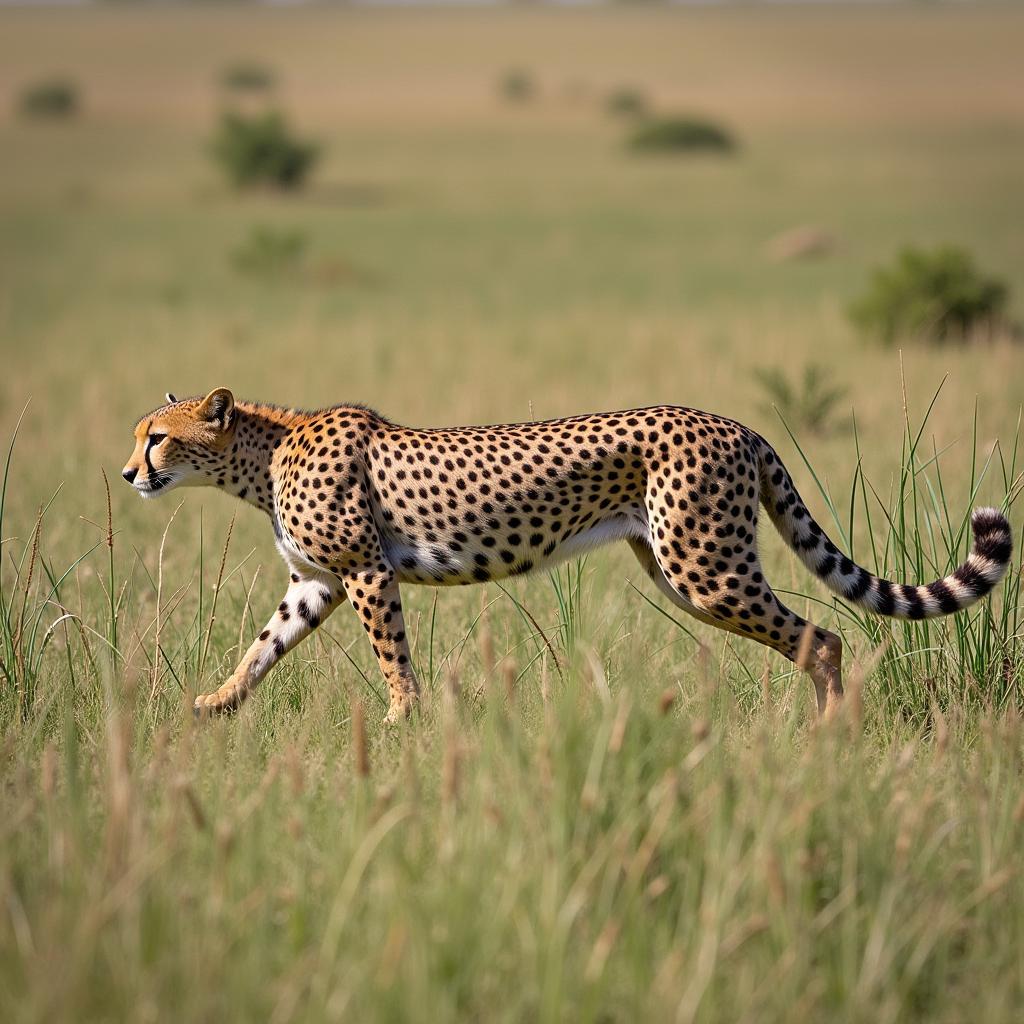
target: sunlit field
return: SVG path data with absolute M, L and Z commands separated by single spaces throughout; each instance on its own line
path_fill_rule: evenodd
M 844 636 L 849 700 L 836 721 L 816 726 L 812 685 L 777 655 L 684 618 L 661 598 L 624 547 L 508 584 L 437 591 L 405 587 L 406 618 L 425 699 L 408 727 L 383 731 L 387 696 L 362 630 L 344 609 L 277 668 L 235 718 L 195 724 L 191 699 L 220 685 L 282 597 L 287 579 L 266 518 L 211 491 L 183 490 L 144 505 L 120 479 L 137 418 L 164 400 L 228 385 L 238 396 L 306 408 L 358 400 L 408 425 L 502 422 L 663 403 L 698 406 L 744 421 L 773 440 L 820 523 L 864 565 L 900 582 L 930 582 L 966 556 L 972 505 L 1003 507 L 1020 536 L 1024 346 L 1008 332 L 969 345 L 873 344 L 853 331 L 846 312 L 876 267 L 906 245 L 960 244 L 1010 287 L 1012 317 L 1024 320 L 1024 10 L 919 6 L 856 9 L 375 11 L 306 9 L 0 10 L 0 1018 L 6 1021 L 163 1020 L 1018 1021 L 1024 1017 L 1024 665 L 1020 551 L 993 597 L 951 621 L 882 623 L 833 600 L 766 526 L 761 533 L 766 574 L 791 607 Z M 227 64 L 255 59 L 279 76 L 271 103 L 325 149 L 307 186 L 291 194 L 232 191 L 210 158 Z M 606 112 L 606 96 L 624 85 L 640 90 L 655 111 L 702 114 L 728 127 L 740 144 L 734 155 L 637 155 L 623 144 L 629 127 Z M 813 364 L 838 391 L 819 430 L 776 413 L 758 371 L 778 367 L 797 384 Z M 238 248 L 256 227 L 300 233 L 307 246 L 298 272 L 255 275 L 239 269 Z M 78 116 L 45 122 L 17 116 L 20 89 L 47 73 L 71 77 L 82 91 Z M 778 235 L 806 225 L 829 236 L 818 258 L 776 259 Z M 535 95 L 513 103 L 498 88 L 510 68 L 529 74 Z

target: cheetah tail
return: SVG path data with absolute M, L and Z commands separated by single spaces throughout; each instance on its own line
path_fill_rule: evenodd
M 1006 517 L 995 508 L 976 508 L 971 517 L 973 544 L 967 560 L 948 576 L 925 585 L 900 585 L 878 577 L 854 563 L 840 552 L 812 517 L 799 495 L 791 478 L 778 455 L 764 439 L 758 438 L 761 501 L 777 530 L 811 572 L 843 599 L 880 615 L 904 619 L 932 618 L 961 611 L 987 595 L 1007 572 L 1012 552 L 1012 533 Z

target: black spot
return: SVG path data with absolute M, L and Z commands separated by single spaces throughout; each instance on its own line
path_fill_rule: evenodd
M 304 599 L 300 599 L 297 608 L 299 616 L 312 628 L 316 628 L 319 624 L 319 617 L 312 613 Z

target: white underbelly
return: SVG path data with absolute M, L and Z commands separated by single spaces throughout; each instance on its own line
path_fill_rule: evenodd
M 486 571 L 490 580 L 547 569 L 599 547 L 616 541 L 633 538 L 648 539 L 648 525 L 643 508 L 636 507 L 610 517 L 565 540 L 545 556 L 541 548 L 525 550 L 520 559 L 507 564 L 492 556 L 494 549 L 489 549 L 490 556 Z M 395 567 L 401 582 L 443 586 L 482 582 L 476 574 L 478 567 L 474 559 L 475 551 L 452 552 L 442 544 L 420 545 L 392 538 L 384 538 L 385 554 L 390 564 Z

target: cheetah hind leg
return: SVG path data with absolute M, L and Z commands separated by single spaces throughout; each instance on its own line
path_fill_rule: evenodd
M 381 672 L 387 683 L 389 691 L 389 708 L 384 721 L 385 727 L 394 726 L 409 718 L 418 705 L 420 689 L 412 664 L 410 649 L 405 627 L 399 586 L 394 572 L 390 569 L 382 570 L 376 564 L 369 568 L 349 573 L 342 578 L 350 601 L 368 635 Z
M 815 689 L 817 709 L 820 716 L 830 717 L 838 710 L 843 694 L 841 671 L 842 644 L 838 636 L 811 623 L 784 606 L 765 581 L 755 598 L 745 593 L 743 587 L 732 592 L 738 601 L 734 607 L 696 595 L 691 599 L 682 580 L 672 580 L 668 567 L 662 567 L 652 547 L 643 540 L 629 540 L 630 546 L 647 575 L 675 605 L 702 622 L 771 647 L 810 675 Z

